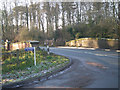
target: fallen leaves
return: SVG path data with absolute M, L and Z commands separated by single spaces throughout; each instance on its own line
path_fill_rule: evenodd
M 87 64 L 93 66 L 103 69 L 107 69 L 109 67 L 105 67 L 104 65 L 94 62 L 87 62 Z

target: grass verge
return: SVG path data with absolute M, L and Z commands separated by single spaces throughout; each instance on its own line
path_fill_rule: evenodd
M 11 56 L 6 59 L 7 60 L 2 61 L 2 84 L 4 85 L 9 84 L 15 82 L 22 81 L 26 79 L 38 76 L 42 76 L 46 74 L 46 73 L 50 73 L 55 70 L 59 69 L 59 68 L 64 66 L 69 63 L 69 59 L 63 56 L 56 55 L 51 53 L 49 56 L 46 51 L 41 50 L 37 50 L 36 53 L 36 58 L 37 64 L 38 65 L 34 66 L 34 57 L 33 52 L 24 52 L 23 54 L 19 55 L 19 60 L 14 56 L 11 57 Z

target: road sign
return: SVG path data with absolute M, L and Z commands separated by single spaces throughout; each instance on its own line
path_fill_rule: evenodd
M 24 49 L 26 50 L 24 51 L 34 51 L 34 64 L 36 67 L 36 54 L 35 47 L 29 47 Z
M 26 51 L 34 51 L 34 47 L 29 47 L 27 48 L 23 49 Z

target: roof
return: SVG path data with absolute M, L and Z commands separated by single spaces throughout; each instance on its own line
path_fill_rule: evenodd
M 39 41 L 32 40 L 34 41 L 29 40 L 26 42 L 32 42 L 30 43 L 37 42 L 38 44 Z

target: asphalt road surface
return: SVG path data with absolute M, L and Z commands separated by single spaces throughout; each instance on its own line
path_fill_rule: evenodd
M 33 85 L 27 86 L 25 87 L 39 88 L 52 87 L 56 87 L 60 88 L 65 87 L 67 88 L 71 87 L 75 88 L 79 87 L 86 88 L 118 88 L 118 60 L 120 57 L 119 57 L 117 52 L 115 51 L 103 50 L 99 49 L 95 49 L 77 48 L 59 47 L 58 48 L 54 47 L 50 47 L 50 52 L 60 55 L 62 55 L 68 57 L 73 60 L 73 64 L 68 68 L 64 71 L 57 74 L 59 75 L 55 75 L 48 80 L 41 82 L 39 82 Z M 41 48 L 45 48 L 46 51 L 46 48 L 44 47 L 39 47 Z

